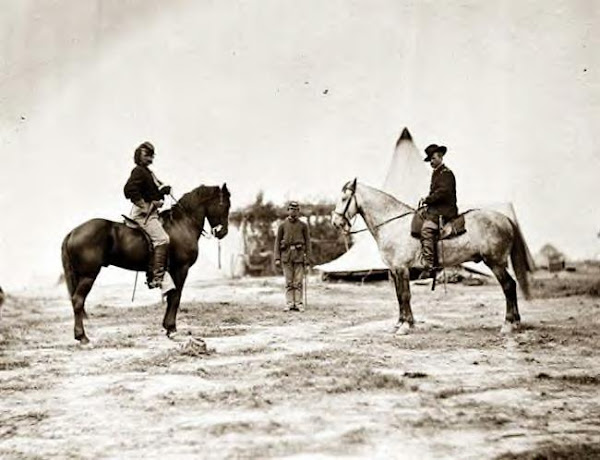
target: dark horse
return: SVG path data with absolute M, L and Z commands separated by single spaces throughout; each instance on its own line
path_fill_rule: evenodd
M 74 311 L 74 335 L 83 345 L 89 342 L 84 330 L 83 321 L 85 316 L 84 303 L 102 267 L 112 265 L 135 271 L 146 271 L 149 263 L 149 243 L 140 229 L 131 228 L 123 224 L 104 219 L 92 219 L 73 229 L 64 239 L 62 245 L 62 260 L 66 281 Z M 169 210 L 161 213 L 161 219 L 170 239 L 168 271 L 173 279 L 176 288 L 167 294 L 167 307 L 163 322 L 163 326 L 169 336 L 176 331 L 176 317 L 183 287 L 189 269 L 196 261 L 198 254 L 198 241 L 203 231 L 205 220 L 207 218 L 214 234 L 219 240 L 227 234 L 230 203 L 230 194 L 225 183 L 222 187 L 214 186 L 201 186 L 187 193 Z

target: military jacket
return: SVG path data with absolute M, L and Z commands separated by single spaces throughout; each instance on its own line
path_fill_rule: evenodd
M 451 170 L 443 164 L 433 171 L 431 181 L 429 194 L 424 200 L 427 207 L 426 217 L 437 222 L 438 216 L 443 216 L 444 220 L 447 221 L 455 217 L 458 213 L 456 195 L 456 186 L 455 177 Z
M 307 224 L 299 220 L 292 221 L 289 217 L 280 224 L 277 231 L 274 248 L 275 260 L 280 260 L 284 263 L 301 263 L 311 258 L 311 248 L 309 231 Z
M 124 187 L 124 195 L 134 203 L 142 198 L 146 202 L 150 202 L 155 200 L 159 200 L 163 198 L 164 194 L 159 191 L 157 184 L 154 179 L 152 172 L 146 167 L 137 165 L 132 171 L 128 180 Z

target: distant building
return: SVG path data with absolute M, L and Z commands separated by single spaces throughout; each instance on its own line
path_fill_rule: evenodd
M 542 269 L 545 269 L 551 272 L 556 272 L 561 271 L 565 269 L 565 258 L 564 254 L 557 249 L 551 244 L 547 244 L 542 247 L 538 253 L 535 258 L 535 262 L 537 266 Z

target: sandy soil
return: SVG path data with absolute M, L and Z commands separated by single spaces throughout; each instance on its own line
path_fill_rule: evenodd
M 4 305 L 0 331 L 0 457 L 24 459 L 69 458 L 295 458 L 534 458 L 544 452 L 561 452 L 581 459 L 600 455 L 600 363 L 598 359 L 600 299 L 585 296 L 521 301 L 522 331 L 509 336 L 499 335 L 504 313 L 504 299 L 498 285 L 471 286 L 453 285 L 430 292 L 427 286 L 413 286 L 413 311 L 418 324 L 410 335 L 398 337 L 390 333 L 398 315 L 393 290 L 387 281 L 372 284 L 326 283 L 310 278 L 309 305 L 304 313 L 282 312 L 282 279 L 270 278 L 188 284 L 179 315 L 179 330 L 204 339 L 212 352 L 207 355 L 187 355 L 181 344 L 166 338 L 160 328 L 164 308 L 149 291 L 130 306 L 131 286 L 97 286 L 89 301 L 86 328 L 93 345 L 81 348 L 72 338 L 72 313 L 64 291 L 9 298 Z

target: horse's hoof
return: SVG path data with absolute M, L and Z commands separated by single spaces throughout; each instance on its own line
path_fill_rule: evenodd
M 407 322 L 403 322 L 397 329 L 396 331 L 396 335 L 407 335 L 413 326 L 411 325 Z
M 166 334 L 167 338 L 172 339 L 174 339 L 178 334 L 179 333 L 175 330 L 167 330 Z
M 80 345 L 84 345 L 84 346 L 89 344 L 90 342 L 90 340 L 84 335 L 85 336 L 76 337 L 76 340 L 78 340 Z
M 505 322 L 502 327 L 500 333 L 504 335 L 507 335 L 512 333 L 518 331 L 519 327 L 520 324 L 518 322 L 516 323 Z

